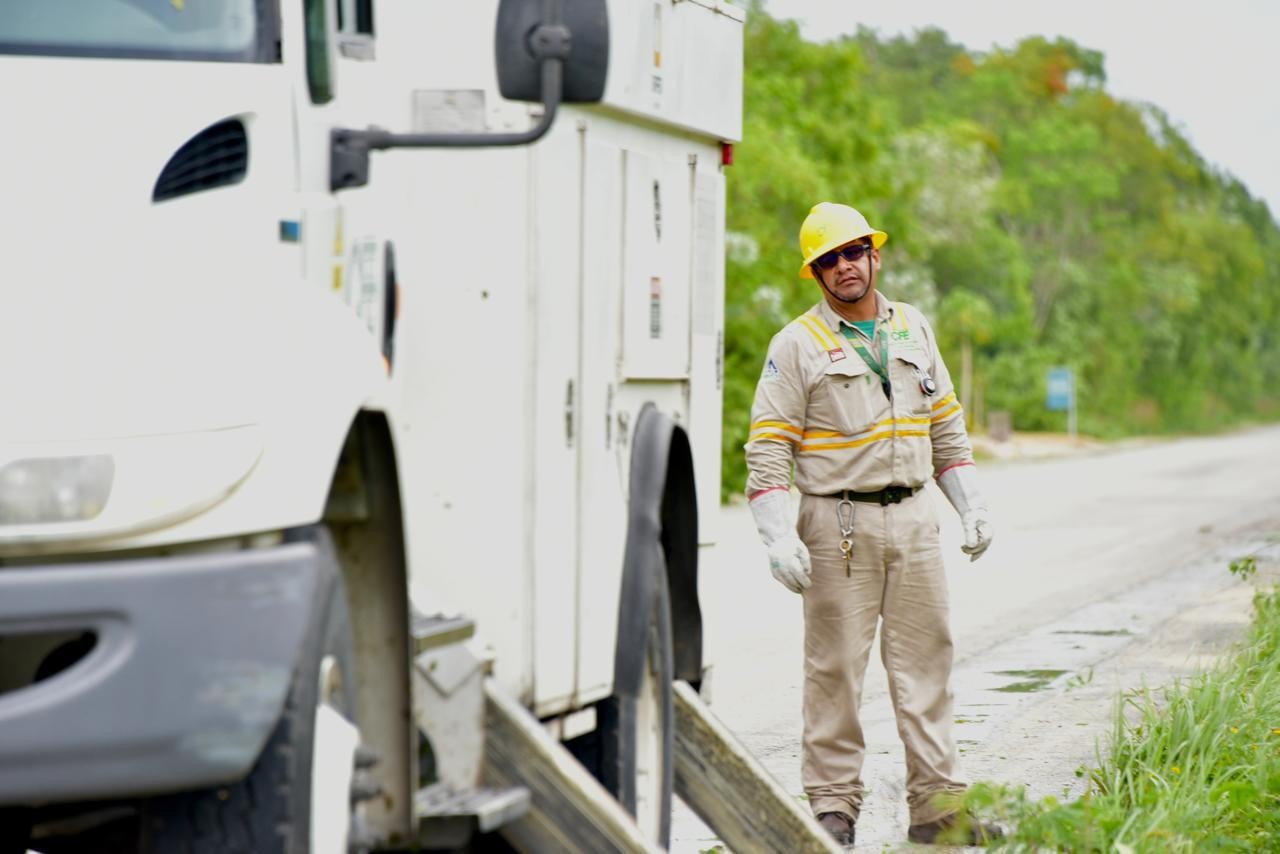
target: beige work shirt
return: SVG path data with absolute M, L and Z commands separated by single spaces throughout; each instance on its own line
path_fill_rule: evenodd
M 841 331 L 842 325 L 851 329 L 878 360 L 881 349 L 835 313 L 824 300 L 783 328 L 772 340 L 755 395 L 746 452 L 748 496 L 774 487 L 789 487 L 794 463 L 796 486 L 804 493 L 823 495 L 847 489 L 869 493 L 891 485 L 917 487 L 949 467 L 973 461 L 962 410 L 932 330 L 922 313 L 906 303 L 891 303 L 877 292 L 877 332 L 882 326 L 889 331 L 888 370 L 892 394 L 886 399 L 879 376 L 870 368 Z M 933 379 L 936 391 L 927 396 L 920 382 L 925 375 Z

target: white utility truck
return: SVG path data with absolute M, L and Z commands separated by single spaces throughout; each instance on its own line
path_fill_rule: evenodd
M 696 566 L 714 531 L 719 485 L 725 169 L 741 129 L 742 11 L 718 0 L 7 0 L 0 9 L 0 84 L 4 106 L 0 187 L 0 850 L 62 851 L 331 851 L 458 847 L 498 827 L 521 848 L 661 846 L 668 841 L 673 781 L 674 693 L 705 678 Z

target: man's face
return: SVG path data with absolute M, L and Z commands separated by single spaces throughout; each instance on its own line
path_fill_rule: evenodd
M 844 245 L 821 256 L 814 262 L 814 271 L 824 289 L 830 296 L 842 303 L 856 303 L 869 293 L 873 280 L 873 271 L 879 260 L 878 250 L 872 248 L 869 241 L 862 239 Z

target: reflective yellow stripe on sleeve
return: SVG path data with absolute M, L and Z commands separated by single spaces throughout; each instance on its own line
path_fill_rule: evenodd
M 754 441 L 767 439 L 783 441 L 795 444 L 800 442 L 802 435 L 801 428 L 780 421 L 762 420 L 752 424 L 749 429 L 748 443 Z
M 932 410 L 931 421 L 936 423 L 946 419 L 962 409 L 953 391 L 943 397 L 939 402 L 933 405 Z

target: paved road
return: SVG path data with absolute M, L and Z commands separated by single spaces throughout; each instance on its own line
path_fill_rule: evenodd
M 1105 733 L 1115 690 L 1181 674 L 1235 636 L 1248 620 L 1249 593 L 1225 569 L 1231 559 L 1256 551 L 1280 556 L 1280 428 L 1264 428 L 1225 436 L 1171 441 L 1031 463 L 986 464 L 981 471 L 996 525 L 995 543 L 975 564 L 959 552 L 960 532 L 954 513 L 934 486 L 926 494 L 939 505 L 952 596 L 957 730 L 965 776 L 1027 783 L 1034 794 L 1059 793 L 1076 783 L 1075 767 L 1093 755 L 1095 737 Z M 701 570 L 707 653 L 716 663 L 710 686 L 711 706 L 790 792 L 801 793 L 798 754 L 802 648 L 801 602 L 771 579 L 747 509 L 733 506 L 722 513 L 714 557 Z M 862 712 L 868 731 L 867 800 L 859 827 L 859 848 L 877 849 L 906 837 L 900 748 L 885 691 L 885 676 L 873 650 Z M 691 853 L 714 845 L 714 835 L 683 807 L 674 818 L 672 850 Z M 1020 679 L 999 671 L 1061 670 L 1041 691 L 1023 693 L 1000 691 Z

